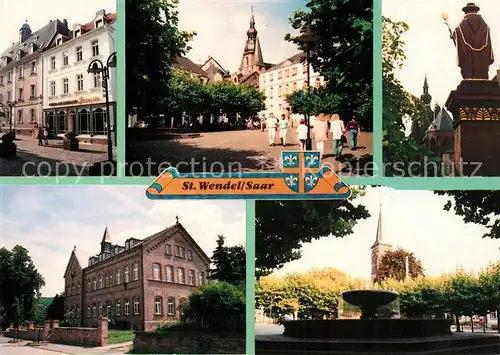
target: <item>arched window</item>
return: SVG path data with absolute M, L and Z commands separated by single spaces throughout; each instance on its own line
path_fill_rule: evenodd
M 80 131 L 79 134 L 90 134 L 90 113 L 87 109 L 83 109 L 79 111 L 77 115 L 77 119 Z
M 97 109 L 93 111 L 93 135 L 105 135 L 106 133 L 107 116 L 106 111 L 101 108 L 97 108 Z
M 57 115 L 57 127 L 54 126 L 53 128 L 55 129 L 57 134 L 62 134 L 66 133 L 66 126 L 67 128 L 66 121 L 66 112 L 62 111 L 59 111 Z
M 46 113 L 46 115 L 45 123 L 48 127 L 49 131 L 56 132 L 56 127 L 58 127 L 58 125 L 56 123 L 56 116 L 55 112 Z
M 294 82 L 292 85 L 292 90 L 293 92 L 297 91 L 297 82 Z
M 270 89 L 270 94 L 269 96 L 272 100 L 274 97 L 274 89 L 272 86 Z
M 70 124 L 71 126 L 71 130 L 75 132 L 77 135 L 80 132 L 77 120 L 77 115 L 75 110 L 70 110 L 68 113 L 68 121 L 67 119 L 68 125 L 68 131 L 70 128 Z
M 283 93 L 282 91 L 282 87 L 280 84 L 278 87 L 278 97 L 281 97 Z
M 153 279 L 156 280 L 161 280 L 161 269 L 160 264 L 156 263 L 154 263 L 153 266 Z
M 168 315 L 175 315 L 175 298 L 173 297 L 169 297 L 167 301 L 167 309 Z
M 320 78 L 316 78 L 315 83 L 316 88 L 319 88 L 321 85 L 321 80 Z
M 162 297 L 158 296 L 156 296 L 154 300 L 154 309 L 155 315 L 161 315 L 163 314 L 162 307 Z
M 187 299 L 185 298 L 181 298 L 179 303 L 178 310 L 181 315 L 183 314 L 183 310 L 184 306 L 187 302 Z
M 290 85 L 288 84 L 286 84 L 285 89 L 285 94 L 289 94 L 290 92 Z

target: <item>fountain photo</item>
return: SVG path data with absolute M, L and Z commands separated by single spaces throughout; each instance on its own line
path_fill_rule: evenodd
M 255 207 L 256 279 L 255 302 L 255 354 L 358 354 L 362 353 L 383 354 L 500 354 L 499 305 L 500 275 L 500 232 L 496 226 L 500 220 L 500 191 L 400 191 L 383 187 L 367 187 L 353 186 L 353 197 L 344 201 L 257 201 Z

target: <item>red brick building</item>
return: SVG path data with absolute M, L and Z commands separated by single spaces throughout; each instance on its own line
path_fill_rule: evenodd
M 65 317 L 71 326 L 96 326 L 98 317 L 107 315 L 110 320 L 110 326 L 124 327 L 140 330 L 154 329 L 159 323 L 174 322 L 179 319 L 182 306 L 193 289 L 205 283 L 210 263 L 210 259 L 185 229 L 177 220 L 176 224 L 142 240 L 133 238 L 127 239 L 124 246 L 112 244 L 107 227 L 102 238 L 100 252 L 88 259 L 88 266 L 83 266 L 85 261 L 74 248 L 64 275 L 65 281 Z

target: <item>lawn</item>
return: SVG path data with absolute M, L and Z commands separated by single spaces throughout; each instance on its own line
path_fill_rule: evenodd
M 132 331 L 126 330 L 109 330 L 108 333 L 108 344 L 117 344 L 126 342 L 133 341 L 134 337 L 134 335 Z

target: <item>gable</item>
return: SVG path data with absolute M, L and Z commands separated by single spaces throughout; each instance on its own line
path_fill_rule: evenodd
M 187 244 L 193 252 L 200 257 L 200 259 L 209 264 L 212 262 L 208 256 L 196 242 L 181 224 L 177 224 L 163 231 L 154 235 L 149 239 L 147 240 L 146 251 L 150 251 L 159 247 L 165 248 L 164 247 L 165 244 L 173 243 L 177 242 L 179 244 Z
M 76 256 L 75 252 L 73 251 L 68 262 L 64 275 L 65 280 L 66 279 L 70 277 L 74 274 L 75 274 L 79 273 L 82 269 L 78 259 Z

